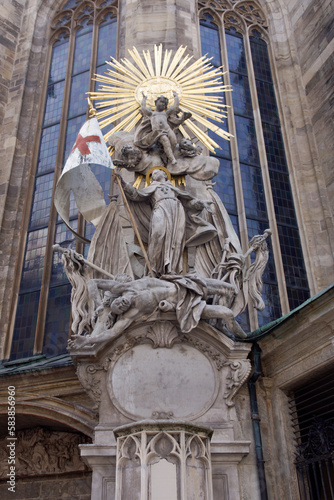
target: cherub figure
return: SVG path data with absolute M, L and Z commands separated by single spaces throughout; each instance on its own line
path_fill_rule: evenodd
M 147 97 L 143 92 L 143 98 L 141 104 L 141 109 L 144 119 L 141 125 L 137 130 L 135 136 L 135 145 L 146 150 L 158 142 L 161 144 L 169 162 L 174 166 L 177 162 L 173 153 L 177 143 L 176 135 L 173 130 L 175 128 L 186 120 L 191 117 L 191 113 L 184 111 L 180 117 L 177 116 L 179 111 L 179 101 L 177 93 L 173 90 L 174 104 L 167 109 L 168 103 L 168 98 L 164 96 L 159 96 L 155 102 L 156 108 L 154 111 L 146 105 Z

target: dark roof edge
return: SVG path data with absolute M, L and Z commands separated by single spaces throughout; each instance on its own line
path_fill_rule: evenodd
M 0 366 L 0 377 L 11 375 L 23 374 L 25 373 L 44 370 L 45 369 L 58 368 L 73 365 L 73 361 L 68 353 L 57 355 L 48 358 L 42 355 L 33 356 L 24 360 L 19 360 L 15 363 L 16 362 L 3 362 Z
M 285 315 L 257 329 L 250 333 L 247 339 L 242 339 L 243 342 L 255 342 L 268 334 L 278 326 L 298 314 L 303 310 L 307 308 L 311 304 L 312 304 L 331 291 L 334 287 L 334 283 L 315 295 L 311 297 L 294 309 Z

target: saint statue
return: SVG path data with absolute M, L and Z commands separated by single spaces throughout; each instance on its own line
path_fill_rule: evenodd
M 197 199 L 187 192 L 174 187 L 163 170 L 157 169 L 152 172 L 152 181 L 150 185 L 140 190 L 136 190 L 132 185 L 126 183 L 120 177 L 126 197 L 134 202 L 131 206 L 135 217 L 138 223 L 138 227 L 142 238 L 148 245 L 147 255 L 154 275 L 158 277 L 167 274 L 181 274 L 183 269 L 183 253 L 185 246 L 195 246 L 211 240 L 217 233 L 215 228 L 203 219 L 200 215 L 204 209 L 211 213 L 210 202 Z

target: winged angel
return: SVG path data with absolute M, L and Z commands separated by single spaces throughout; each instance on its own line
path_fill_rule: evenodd
M 65 270 L 72 285 L 72 348 L 108 341 L 120 335 L 133 324 L 147 320 L 163 319 L 165 313 L 173 313 L 181 331 L 185 333 L 191 332 L 201 319 L 209 320 L 221 333 L 243 338 L 247 336 L 235 318 L 246 308 L 249 298 L 257 309 L 261 310 L 265 307 L 261 295 L 263 274 L 268 258 L 266 238 L 272 233 L 268 230 L 250 240 L 248 251 L 244 253 L 230 219 L 210 180 L 216 172 L 212 162 L 216 158 L 200 155 L 201 149 L 194 145 L 190 133 L 211 150 L 218 145 L 197 126 L 195 121 L 226 138 L 227 134 L 202 115 L 221 121 L 219 97 L 213 95 L 226 89 L 216 78 L 218 69 L 211 70 L 205 57 L 184 69 L 191 58 L 187 57 L 181 62 L 181 56 L 185 49 L 178 50 L 169 67 L 170 54 L 168 50 L 162 63 L 162 49 L 155 47 L 155 75 L 149 53 L 144 53 L 146 67 L 135 48 L 131 54 L 138 67 L 126 60 L 110 63 L 116 71 L 111 71 L 108 77 L 99 77 L 100 81 L 112 85 L 90 95 L 95 100 L 115 94 L 118 100 L 116 108 L 128 113 L 135 109 L 103 137 L 95 117 L 88 121 L 82 128 L 57 186 L 55 201 L 57 208 L 65 223 L 69 224 L 68 215 L 70 194 L 72 190 L 80 212 L 97 227 L 91 242 L 87 260 L 72 250 L 56 247 L 61 252 Z M 104 203 L 103 193 L 89 167 L 89 163 L 99 163 L 113 168 L 104 140 L 114 145 L 114 164 L 146 174 L 147 186 L 140 189 L 124 182 L 120 174 L 114 173 L 121 192 L 141 248 L 126 243 L 115 195 L 111 196 L 109 206 Z M 186 173 L 202 182 L 206 199 L 198 199 L 182 187 L 176 187 L 171 176 Z M 120 112 L 105 121 L 101 119 L 115 112 L 108 109 L 97 114 L 103 127 L 120 118 Z M 195 257 L 190 267 L 187 262 L 188 251 Z M 126 90 L 121 102 L 119 89 L 122 83 Z M 132 90 L 130 85 L 129 68 L 134 81 Z M 200 97 L 204 90 L 210 93 L 210 97 Z M 212 85 L 203 87 L 206 80 Z M 134 135 L 129 133 L 135 125 Z M 148 99 L 153 109 L 147 106 Z M 136 101 L 132 109 L 129 104 Z M 193 163 L 199 156 L 201 161 Z

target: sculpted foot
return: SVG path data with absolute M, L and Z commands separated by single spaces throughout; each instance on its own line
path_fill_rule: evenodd
M 94 344 L 94 340 L 89 336 L 73 335 L 69 341 L 68 342 L 68 346 L 71 348 L 79 348 L 84 347 L 90 344 Z
M 243 338 L 243 339 L 247 338 L 247 335 L 238 323 L 235 320 L 229 324 L 227 322 L 226 324 L 228 328 L 236 337 Z

